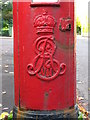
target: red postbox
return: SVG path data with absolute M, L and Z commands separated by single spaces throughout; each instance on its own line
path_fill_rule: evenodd
M 15 77 L 14 75 L 15 81 L 15 101 L 14 114 L 14 118 L 29 118 L 33 120 L 34 119 L 39 120 L 50 120 L 70 117 L 76 117 L 76 113 L 74 108 L 76 101 L 76 71 L 75 54 L 75 50 L 74 27 L 74 2 L 70 2 L 70 0 L 67 1 L 61 0 L 57 2 L 47 3 L 42 3 L 38 2 L 38 3 L 30 1 L 26 2 L 22 2 L 18 0 L 18 2 L 13 2 L 13 8 L 14 30 L 14 67 Z

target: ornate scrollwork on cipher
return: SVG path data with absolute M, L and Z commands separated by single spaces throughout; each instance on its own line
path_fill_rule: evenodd
M 50 29 L 53 29 L 55 24 L 55 22 L 53 18 L 53 17 L 50 16 L 44 13 L 44 14 L 39 17 L 37 17 L 36 16 L 35 21 L 37 21 L 37 27 L 38 27 L 37 31 L 39 34 L 41 30 L 41 33 L 44 32 L 44 35 L 40 34 L 42 35 L 40 36 L 35 40 L 34 44 L 36 56 L 34 59 L 32 64 L 28 64 L 27 68 L 29 75 L 35 75 L 42 80 L 46 80 L 49 81 L 55 79 L 57 76 L 62 75 L 65 73 L 66 69 L 66 65 L 63 63 L 60 64 L 59 61 L 54 58 L 55 51 L 56 47 L 56 45 L 54 41 L 54 39 L 55 39 L 53 35 L 50 35 L 52 30 Z M 50 34 L 48 35 L 45 33 L 49 33 L 50 31 Z M 42 16 L 44 16 L 43 18 L 42 20 Z M 34 21 L 34 25 L 36 25 L 35 23 Z M 41 21 L 44 20 L 44 22 Z M 41 22 L 38 22 L 39 21 Z

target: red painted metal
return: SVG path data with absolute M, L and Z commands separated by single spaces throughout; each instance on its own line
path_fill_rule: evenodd
M 60 21 L 60 30 L 64 32 L 69 30 L 70 32 L 72 24 L 72 19 L 70 18 L 61 18 Z
M 15 2 L 13 3 L 13 7 L 14 17 L 13 15 L 14 23 L 14 67 L 15 77 L 14 75 L 15 81 L 15 105 L 28 110 L 61 110 L 74 106 L 76 101 L 76 84 L 75 61 L 74 40 L 74 2 L 65 2 L 61 1 L 63 2 L 52 3 L 43 3 L 21 2 Z

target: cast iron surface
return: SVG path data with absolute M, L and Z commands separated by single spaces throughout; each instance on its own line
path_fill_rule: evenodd
M 25 119 L 29 120 L 27 119 L 34 120 L 62 120 L 67 119 L 65 120 L 70 120 L 74 119 L 77 120 L 78 116 L 77 118 L 78 114 L 78 113 L 76 109 L 74 108 L 73 108 L 70 110 L 69 108 L 67 112 L 63 111 L 65 110 L 61 111 L 20 111 L 18 108 L 14 107 L 13 120 L 18 120 L 16 119 L 23 120 L 27 120 Z

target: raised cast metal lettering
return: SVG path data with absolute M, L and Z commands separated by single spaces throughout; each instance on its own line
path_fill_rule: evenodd
M 43 80 L 49 80 L 47 81 L 55 79 L 58 75 L 61 75 L 65 73 L 66 69 L 66 65 L 64 63 L 60 64 L 59 61 L 58 61 L 53 57 L 55 52 L 56 46 L 55 42 L 54 41 L 55 38 L 54 37 L 52 34 L 53 32 L 54 34 L 55 20 L 52 16 L 48 15 L 47 15 L 46 11 L 44 14 L 39 16 L 35 18 L 34 25 L 35 28 L 36 26 L 36 31 L 38 32 L 35 32 L 40 34 L 42 35 L 38 37 L 34 43 L 35 48 L 35 52 L 37 55 L 34 59 L 32 64 L 29 64 L 27 67 L 28 73 L 31 75 L 35 75 L 39 78 Z M 43 35 L 41 34 L 44 33 Z M 50 34 L 47 34 L 48 33 Z
M 71 29 L 72 23 L 72 19 L 70 18 L 60 18 L 60 22 L 59 29 L 63 32 L 72 30 Z

